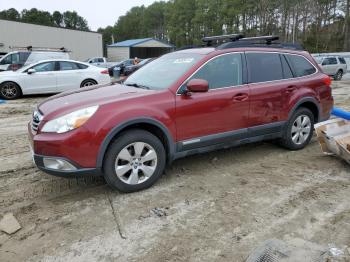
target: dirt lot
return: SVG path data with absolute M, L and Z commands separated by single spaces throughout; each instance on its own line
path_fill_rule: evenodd
M 153 187 L 145 191 L 132 194 L 122 194 L 111 191 L 100 178 L 72 179 L 68 180 L 47 175 L 32 166 L 26 134 L 26 125 L 33 107 L 46 97 L 31 97 L 0 105 L 0 216 L 12 211 L 22 226 L 21 230 L 10 236 L 0 231 L 0 261 L 187 261 L 244 261 L 251 251 L 265 240 L 273 238 L 281 239 L 287 243 L 315 249 L 327 248 L 329 244 L 342 248 L 350 246 L 350 166 L 336 157 L 322 155 L 315 137 L 307 148 L 298 152 L 287 151 L 272 143 L 259 143 L 179 160 L 166 170 L 166 175 Z M 334 84 L 334 93 L 337 105 L 350 110 L 350 80 Z

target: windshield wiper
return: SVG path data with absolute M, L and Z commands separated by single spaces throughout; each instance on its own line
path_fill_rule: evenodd
M 125 84 L 124 82 L 125 85 L 134 87 L 139 88 L 141 88 L 149 90 L 151 89 L 147 86 L 143 85 L 142 85 L 135 83 L 129 83 Z

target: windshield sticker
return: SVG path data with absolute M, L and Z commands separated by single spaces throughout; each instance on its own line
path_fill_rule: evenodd
M 172 63 L 179 64 L 189 63 L 193 62 L 194 58 L 179 58 L 181 59 L 177 59 Z

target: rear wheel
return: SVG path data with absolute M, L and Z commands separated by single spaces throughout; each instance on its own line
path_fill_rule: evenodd
M 87 87 L 95 85 L 97 85 L 97 82 L 95 80 L 89 79 L 88 80 L 84 80 L 81 85 L 81 87 Z
M 309 143 L 311 139 L 313 134 L 314 122 L 314 115 L 309 109 L 305 108 L 299 108 L 293 115 L 290 120 L 289 120 L 284 132 L 283 137 L 281 140 L 281 144 L 285 147 L 292 150 L 298 150 L 302 149 Z
M 122 134 L 112 143 L 107 151 L 103 167 L 104 171 L 104 176 L 107 183 L 113 188 L 123 192 L 133 192 L 148 188 L 156 182 L 160 178 L 164 171 L 166 159 L 164 146 L 158 138 L 149 132 L 143 130 L 133 129 Z
M 343 75 L 343 71 L 341 70 L 339 70 L 334 77 L 334 80 L 339 81 L 342 79 Z
M 18 98 L 22 95 L 21 89 L 20 88 L 16 83 L 12 82 L 5 82 L 0 85 L 0 97 L 4 99 L 11 100 Z

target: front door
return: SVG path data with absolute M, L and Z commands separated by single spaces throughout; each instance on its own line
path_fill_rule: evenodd
M 30 94 L 31 93 L 52 93 L 56 92 L 56 73 L 55 75 L 56 62 L 43 62 L 32 67 L 27 70 L 22 73 L 24 78 L 26 93 Z M 28 73 L 29 69 L 34 69 L 33 73 Z
M 176 115 L 177 141 L 182 144 L 181 149 L 183 150 L 215 144 L 223 141 L 222 138 L 229 139 L 239 138 L 245 135 L 248 124 L 249 102 L 249 89 L 247 85 L 243 85 L 243 78 L 242 53 L 229 53 L 214 58 L 210 60 L 203 66 L 191 77 L 186 82 L 180 89 L 176 97 Z M 205 93 L 193 93 L 185 95 L 180 94 L 186 87 L 186 83 L 192 79 L 203 79 L 208 81 L 209 85 L 209 91 Z

